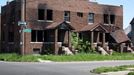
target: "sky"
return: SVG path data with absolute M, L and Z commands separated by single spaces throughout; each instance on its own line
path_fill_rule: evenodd
M 92 0 L 95 1 L 101 4 L 106 4 L 115 5 L 119 5 L 117 6 L 122 5 L 123 5 L 124 11 L 124 18 L 123 23 L 124 21 L 124 26 L 123 24 L 124 28 L 123 26 L 124 29 L 130 25 L 130 22 L 134 16 L 134 9 L 133 11 L 134 5 L 134 0 Z M 0 0 L 0 6 L 1 6 L 5 5 L 7 1 L 12 1 L 10 0 Z M 0 10 L 1 12 L 1 8 Z

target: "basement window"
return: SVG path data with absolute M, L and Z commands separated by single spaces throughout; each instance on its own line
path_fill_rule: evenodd
M 64 21 L 70 22 L 70 11 L 64 11 Z
M 41 52 L 42 51 L 38 48 L 34 48 L 33 50 L 33 54 L 40 54 Z
M 53 10 L 47 9 L 47 20 L 52 21 L 53 19 Z
M 38 20 L 45 20 L 44 15 L 45 17 L 45 10 L 43 9 L 38 9 Z

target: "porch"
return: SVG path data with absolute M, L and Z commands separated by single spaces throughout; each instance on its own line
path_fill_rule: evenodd
M 31 43 L 31 48 L 32 46 L 33 53 L 40 53 L 47 54 L 47 52 L 51 54 L 58 54 L 62 52 L 60 50 L 62 46 L 64 46 L 70 48 L 71 48 L 71 33 L 73 29 L 74 31 L 74 28 L 72 26 L 65 22 L 54 22 L 56 23 L 52 23 L 52 24 L 47 26 L 46 28 L 45 26 L 45 30 L 32 30 L 31 37 L 32 42 Z

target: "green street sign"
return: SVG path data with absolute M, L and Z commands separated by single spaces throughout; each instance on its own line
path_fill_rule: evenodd
M 26 32 L 31 33 L 32 30 L 30 29 L 24 29 L 23 32 Z

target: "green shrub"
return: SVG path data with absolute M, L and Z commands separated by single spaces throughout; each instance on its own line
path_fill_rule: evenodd
M 90 41 L 89 43 L 88 39 L 85 38 L 81 39 L 78 37 L 76 33 L 72 33 L 72 41 L 71 39 L 73 47 L 78 50 L 79 53 L 94 53 L 95 51 L 95 49 L 92 49 L 91 46 Z
M 134 75 L 134 72 L 129 72 L 128 75 Z
M 128 75 L 134 75 L 134 72 L 129 72 Z

